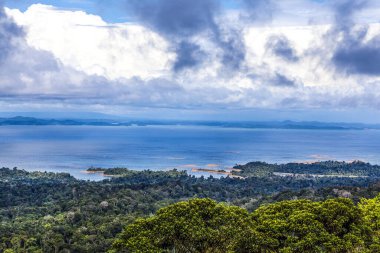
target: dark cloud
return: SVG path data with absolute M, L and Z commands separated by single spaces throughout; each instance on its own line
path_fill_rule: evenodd
M 334 53 L 332 60 L 335 65 L 338 69 L 343 71 L 348 74 L 357 74 L 376 75 L 380 75 L 380 38 L 379 36 L 367 42 L 363 42 L 359 35 L 356 35 L 347 39 L 344 44 L 340 45 Z
M 202 33 L 207 37 L 222 51 L 221 60 L 224 66 L 229 70 L 240 70 L 240 69 L 245 58 L 246 50 L 243 40 L 243 36 L 242 27 L 223 27 L 217 22 L 221 9 L 220 0 L 167 0 L 163 1 L 153 0 L 126 0 L 127 9 L 132 17 L 136 18 L 141 23 L 159 33 L 171 42 L 176 51 L 177 59 L 172 68 L 176 72 L 187 68 L 196 67 L 208 58 L 199 56 L 201 55 L 207 56 L 211 52 L 203 52 L 198 44 L 197 46 L 191 39 Z M 253 20 L 261 19 L 263 14 L 267 15 L 268 11 L 262 11 L 269 9 L 270 1 L 266 0 L 241 0 L 246 14 Z
M 15 24 L 13 20 L 6 15 L 3 5 L 3 1 L 0 1 L 0 63 L 4 62 L 9 54 L 14 50 L 15 46 L 15 38 L 20 37 L 22 37 L 24 33 L 23 32 L 22 28 Z
M 148 26 L 166 36 L 172 36 L 187 37 L 195 35 L 207 29 L 216 29 L 214 17 L 219 8 L 218 0 L 167 0 L 163 1 L 153 0 L 129 0 L 126 1 L 128 9 L 132 11 L 131 14 Z
M 335 29 L 336 29 L 344 31 L 349 31 L 351 30 L 354 23 L 353 17 L 355 13 L 361 10 L 368 5 L 368 0 L 337 0 L 333 6 L 334 7 Z
M 219 9 L 219 2 L 215 0 L 167 0 L 163 1 L 151 0 L 128 0 L 126 3 L 131 16 L 135 17 L 141 23 L 153 30 L 159 33 L 172 43 L 177 55 L 177 59 L 173 66 L 173 71 L 179 71 L 189 67 L 194 67 L 201 63 L 202 57 L 198 57 L 201 53 L 200 46 L 191 42 L 191 38 L 203 32 L 207 32 L 213 35 L 217 33 L 218 28 L 215 22 L 215 16 Z
M 214 34 L 214 41 L 217 46 L 221 49 L 222 53 L 221 60 L 223 65 L 225 69 L 221 70 L 225 73 L 232 72 L 241 70 L 243 63 L 245 59 L 246 52 L 246 48 L 243 39 L 243 31 L 239 28 L 232 28 L 225 34 L 219 30 Z
M 222 46 L 224 52 L 223 57 L 223 63 L 224 65 L 229 67 L 231 71 L 232 70 L 237 70 L 241 69 L 243 61 L 244 61 L 246 53 L 246 49 L 244 44 L 243 44 L 241 40 L 231 38 L 231 39 L 225 42 L 221 42 L 221 46 Z
M 289 40 L 284 36 L 273 36 L 268 39 L 268 40 L 266 44 L 266 49 L 269 50 L 278 57 L 290 62 L 296 62 L 300 59 L 295 51 L 292 47 Z
M 267 22 L 271 20 L 273 13 L 275 9 L 275 5 L 272 0 L 237 0 L 241 3 L 242 20 L 239 21 L 245 25 L 242 27 L 236 27 L 228 30 L 226 38 L 220 35 L 221 33 L 219 29 L 218 37 L 219 45 L 223 50 L 224 54 L 222 59 L 223 59 L 224 64 L 228 63 L 228 67 L 233 70 L 241 70 L 246 54 L 246 47 L 244 42 L 244 38 L 243 31 L 244 27 L 253 23 Z
M 276 73 L 275 77 L 271 80 L 271 84 L 275 86 L 284 87 L 293 87 L 297 86 L 297 82 L 295 80 L 291 79 L 284 75 L 279 73 Z
M 174 71 L 178 72 L 189 67 L 195 67 L 204 57 L 204 53 L 200 48 L 200 46 L 186 41 L 179 43 L 177 50 L 176 48 L 177 53 L 177 57 L 173 67 Z
M 332 61 L 337 70 L 344 72 L 346 74 L 380 75 L 380 35 L 375 36 L 369 40 L 365 40 L 368 31 L 368 27 L 355 24 L 354 15 L 359 11 L 366 7 L 367 7 L 368 1 L 364 0 L 341 0 L 334 6 L 335 16 L 335 25 L 330 32 L 329 36 L 330 40 L 336 40 L 337 38 L 341 38 L 336 45 L 333 55 Z
M 229 69 L 234 71 L 242 69 L 242 65 L 245 59 L 246 53 L 246 47 L 244 43 L 243 27 L 235 27 L 232 29 L 230 29 L 226 32 L 227 36 L 223 37 L 223 33 L 219 28 L 217 35 L 217 40 L 220 48 L 222 48 L 224 53 L 222 59 L 224 65 L 228 66 Z M 274 11 L 274 5 L 271 0 L 239 0 L 242 8 L 242 13 L 243 21 L 244 25 L 250 24 L 256 22 L 266 22 L 272 19 L 273 9 Z

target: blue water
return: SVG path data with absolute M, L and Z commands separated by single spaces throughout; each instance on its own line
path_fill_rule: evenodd
M 139 170 L 146 169 L 168 169 L 175 168 L 188 170 L 193 167 L 210 168 L 227 168 L 234 165 L 256 160 L 277 163 L 318 160 L 362 160 L 380 165 L 380 130 L 291 130 L 269 129 L 237 129 L 210 127 L 153 126 L 143 127 L 59 126 L 0 126 L 0 166 L 15 167 L 29 170 L 33 170 L 69 172 L 78 178 L 87 179 L 99 179 L 101 175 L 89 175 L 82 172 L 91 166 L 100 167 L 126 167 Z

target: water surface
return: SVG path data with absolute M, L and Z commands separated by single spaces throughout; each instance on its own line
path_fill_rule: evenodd
M 211 127 L 153 126 L 112 127 L 92 126 L 0 126 L 0 166 L 15 167 L 30 170 L 42 170 L 68 172 L 79 178 L 88 179 L 99 179 L 101 175 L 88 175 L 81 172 L 91 166 L 100 167 L 126 167 L 139 170 L 146 169 L 188 169 L 193 167 L 210 168 L 227 168 L 231 166 L 257 160 L 275 163 L 316 160 L 362 160 L 380 165 L 380 130 L 296 130 L 274 129 L 246 129 Z

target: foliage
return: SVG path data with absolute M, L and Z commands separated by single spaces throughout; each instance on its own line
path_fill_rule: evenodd
M 373 243 L 371 246 L 372 251 L 375 252 L 380 252 L 380 195 L 379 195 L 372 199 L 362 199 L 358 206 L 362 213 L 364 222 L 369 226 L 372 232 L 371 237 L 372 235 Z
M 194 199 L 184 202 L 180 202 L 165 208 L 160 209 L 155 216 L 144 219 L 139 219 L 133 224 L 127 227 L 120 237 L 114 244 L 114 252 L 121 252 L 125 247 L 128 251 L 139 252 L 197 252 L 229 252 L 233 250 L 238 237 L 242 233 L 249 228 L 248 212 L 244 209 L 234 206 L 230 206 L 223 204 L 219 204 L 209 199 Z
M 375 177 L 380 178 L 380 166 L 367 163 L 359 161 L 348 162 L 328 161 L 323 162 L 307 163 L 291 163 L 276 165 L 278 164 L 269 164 L 262 162 L 251 162 L 244 165 L 238 165 L 234 167 L 237 170 L 233 172 L 233 174 L 246 177 L 249 176 L 253 176 L 264 177 L 268 176 L 273 175 L 274 172 L 281 173 L 285 173 L 309 175 L 324 175 L 347 176 L 370 177 Z
M 209 199 L 194 199 L 184 202 L 180 202 L 161 209 L 154 216 L 143 219 L 138 219 L 124 230 L 114 242 L 111 252 L 191 252 L 195 253 L 210 252 L 310 252 L 378 252 L 378 225 L 380 221 L 378 211 L 373 209 L 373 203 L 378 209 L 380 196 L 373 200 L 364 200 L 358 208 L 351 200 L 341 198 L 331 199 L 321 202 L 314 202 L 307 200 L 301 200 L 285 201 L 262 206 L 250 214 L 242 208 L 219 204 Z M 369 222 L 375 222 L 372 227 Z M 368 214 L 365 210 L 370 210 Z
M 64 173 L 28 172 L 23 170 L 2 168 L 0 172 L 0 252 L 50 252 L 104 252 L 109 249 L 116 236 L 127 226 L 139 218 L 149 217 L 161 208 L 177 202 L 195 198 L 209 198 L 228 204 L 209 204 L 210 210 L 226 208 L 231 211 L 239 210 L 243 213 L 255 211 L 261 205 L 284 200 L 299 199 L 307 199 L 321 201 L 325 199 L 339 197 L 342 192 L 349 192 L 352 199 L 357 202 L 363 197 L 370 198 L 376 196 L 380 189 L 376 178 L 307 178 L 279 177 L 269 174 L 265 176 L 250 176 L 245 179 L 227 178 L 197 178 L 175 170 L 165 172 L 149 171 L 132 171 L 125 169 L 103 169 L 107 174 L 112 175 L 110 179 L 99 182 L 77 180 L 68 174 Z M 250 228 L 238 233 L 244 238 L 252 238 L 251 231 L 255 235 L 262 235 L 265 231 L 253 230 L 250 224 Z M 224 249 L 234 247 L 237 252 L 239 243 L 243 244 L 244 240 L 233 239 L 234 243 L 230 241 L 220 245 Z M 246 222 L 254 224 L 260 221 L 253 218 Z M 368 214 L 364 220 L 371 220 L 374 213 Z M 368 225 L 373 231 L 377 231 L 375 227 Z M 235 229 L 241 229 L 242 224 Z M 233 208 L 229 205 L 240 206 Z
M 245 243 L 251 252 L 256 252 L 260 249 L 277 252 L 363 252 L 366 248 L 366 244 L 369 240 L 366 233 L 366 229 L 362 227 L 361 216 L 360 212 L 350 199 L 346 199 L 338 198 L 336 199 L 330 199 L 323 202 L 314 202 L 307 200 L 285 201 L 261 207 L 252 214 L 252 218 L 256 223 L 255 232 L 255 237 Z

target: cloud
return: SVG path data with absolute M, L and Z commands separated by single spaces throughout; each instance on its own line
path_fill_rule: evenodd
M 50 52 L 64 64 L 90 75 L 101 75 L 113 80 L 120 78 L 130 78 L 138 76 L 144 79 L 158 77 L 168 72 L 167 67 L 171 65 L 175 57 L 169 49 L 165 39 L 141 25 L 136 24 L 110 24 L 104 21 L 101 17 L 89 14 L 82 11 L 63 10 L 47 5 L 36 4 L 31 6 L 24 12 L 13 10 L 8 11 L 14 18 L 18 24 L 27 30 L 26 42 L 32 47 Z
M 172 43 L 177 56 L 177 58 L 173 65 L 174 71 L 179 71 L 186 67 L 193 67 L 201 63 L 201 57 L 193 57 L 201 52 L 200 47 L 190 40 L 199 34 L 206 32 L 211 34 L 212 36 L 216 34 L 218 29 L 215 19 L 216 12 L 218 12 L 219 6 L 218 2 L 213 0 L 196 0 L 192 1 L 182 0 L 152 1 L 148 0 L 133 0 L 126 1 L 127 9 L 132 16 L 144 25 L 157 32 Z
M 224 53 L 221 61 L 227 66 L 228 70 L 233 71 L 245 71 L 245 66 L 247 50 L 247 46 L 244 40 L 245 28 L 254 24 L 264 24 L 272 20 L 272 16 L 276 6 L 274 2 L 270 0 L 239 0 L 238 2 L 241 6 L 239 19 L 237 21 L 231 20 L 224 20 L 224 23 L 232 22 L 231 23 L 237 22 L 238 24 L 228 26 L 228 25 L 219 23 L 219 29 L 216 34 L 217 39 L 217 43 Z
M 355 14 L 368 7 L 369 2 L 365 0 L 341 0 L 334 6 L 335 16 L 335 24 L 330 33 L 331 40 L 339 39 L 332 57 L 332 61 L 338 70 L 348 74 L 371 75 L 375 76 L 380 75 L 380 65 L 378 64 L 380 60 L 380 35 L 377 34 L 371 38 L 368 38 L 368 25 L 356 25 L 354 18 Z
M 227 34 L 223 39 L 219 38 L 222 36 L 219 31 L 218 36 L 217 42 L 219 46 L 223 51 L 222 62 L 227 68 L 227 70 L 234 72 L 235 71 L 241 71 L 245 60 L 246 52 L 246 46 L 243 40 L 243 33 L 242 28 L 236 27 L 228 29 Z
M 377 76 L 380 75 L 380 36 L 374 38 L 367 42 L 363 42 L 363 40 L 360 35 L 356 34 L 345 40 L 344 44 L 340 45 L 335 52 L 332 60 L 336 66 L 339 70 L 343 70 L 345 73 L 373 75 Z
M 333 5 L 334 10 L 335 22 L 336 29 L 344 31 L 350 31 L 351 27 L 355 23 L 353 19 L 354 18 L 354 14 L 359 11 L 366 7 L 368 3 L 368 0 L 337 0 Z
M 342 7 L 342 24 L 324 25 L 280 26 L 266 23 L 278 13 L 271 1 L 240 2 L 237 10 L 225 9 L 218 5 L 219 1 L 186 1 L 187 9 L 172 13 L 178 6 L 178 1 L 142 1 L 134 2 L 129 8 L 136 14 L 134 22 L 120 23 L 107 23 L 99 16 L 89 14 L 82 11 L 64 10 L 40 4 L 31 6 L 24 12 L 6 9 L 1 18 L 18 29 L 6 29 L 0 24 L 0 29 L 6 36 L 5 48 L 10 48 L 0 69 L 0 97 L 2 102 L 40 105 L 105 108 L 121 108 L 131 106 L 138 108 L 177 108 L 202 110 L 207 109 L 227 110 L 233 108 L 349 108 L 368 107 L 379 108 L 380 81 L 377 77 L 377 68 L 366 64 L 366 60 L 375 61 L 380 24 L 370 24 L 366 27 L 356 25 L 356 12 L 352 11 L 352 17 L 343 16 L 343 10 L 349 11 L 354 8 Z
M 197 66 L 199 62 L 201 62 L 204 57 L 205 57 L 205 53 L 201 50 L 200 46 L 189 42 L 184 41 L 180 43 L 179 44 L 177 50 L 177 58 L 174 64 L 173 68 L 175 72 L 178 72 L 184 69 Z
M 214 88 L 210 87 L 196 88 L 186 88 L 183 82 L 181 83 L 170 77 L 156 77 L 152 75 L 147 78 L 142 74 L 138 76 L 125 75 L 117 78 L 113 78 L 103 71 L 102 75 L 92 74 L 80 63 L 75 63 L 75 59 L 71 58 L 72 62 L 65 64 L 65 55 L 60 55 L 59 50 L 65 49 L 67 54 L 75 55 L 76 50 L 81 50 L 83 46 L 89 47 L 94 46 L 73 43 L 71 25 L 65 22 L 61 23 L 69 26 L 65 37 L 61 38 L 66 44 L 59 43 L 56 49 L 50 47 L 49 39 L 57 31 L 49 30 L 49 26 L 45 26 L 42 37 L 33 38 L 39 34 L 32 34 L 41 29 L 39 22 L 46 21 L 45 17 L 51 17 L 51 23 L 57 24 L 57 19 L 65 17 L 64 21 L 79 22 L 74 17 L 82 16 L 82 22 L 89 21 L 88 17 L 82 13 L 67 11 L 60 11 L 46 6 L 38 5 L 23 13 L 10 11 L 19 22 L 27 25 L 23 28 L 14 22 L 4 10 L 2 20 L 8 21 L 4 27 L 2 22 L 0 30 L 5 29 L 9 43 L 6 49 L 9 54 L 10 45 L 14 46 L 12 51 L 4 60 L 4 64 L 0 70 L 0 95 L 1 101 L 10 103 L 47 105 L 51 106 L 59 104 L 64 105 L 106 105 L 110 107 L 128 105 L 140 107 L 184 108 L 209 106 L 226 103 L 231 92 L 226 88 Z M 123 29 L 110 32 L 106 28 L 107 36 L 103 43 L 104 47 L 108 41 L 118 36 L 128 37 L 133 35 L 133 30 Z M 105 26 L 79 26 L 84 33 L 89 32 L 96 36 Z M 140 54 L 129 60 L 133 61 L 140 57 L 144 58 L 145 50 L 144 43 L 140 43 Z M 198 48 L 191 48 L 192 45 L 183 45 L 183 50 L 193 54 Z M 13 33 L 6 27 L 17 27 L 21 31 L 25 28 L 26 33 Z M 146 35 L 145 29 L 138 29 L 137 36 Z M 42 39 L 40 44 L 29 45 L 37 42 L 38 38 Z M 57 25 L 53 27 L 60 32 L 61 26 Z M 42 17 L 42 21 L 36 20 L 35 15 Z M 37 22 L 35 27 L 28 22 Z M 13 45 L 13 39 L 18 41 Z M 84 60 L 89 59 L 89 53 Z M 39 49 L 44 47 L 51 50 Z M 97 29 L 92 33 L 91 29 Z M 90 59 L 96 59 L 96 54 L 95 56 Z M 29 15 L 34 18 L 29 19 Z M 146 45 L 147 48 L 152 45 Z
M 292 47 L 289 40 L 284 36 L 279 35 L 281 36 L 271 36 L 267 41 L 266 48 L 274 53 L 278 57 L 290 62 L 296 62 L 300 59 L 295 51 Z
M 12 52 L 15 47 L 15 42 L 14 38 L 23 36 L 23 32 L 22 28 L 15 24 L 12 19 L 7 16 L 4 10 L 2 1 L 0 1 L 0 63 L 5 61 L 8 55 Z
M 151 29 L 157 32 L 173 44 L 177 57 L 173 65 L 173 70 L 177 72 L 187 68 L 195 67 L 201 64 L 205 61 L 209 61 L 212 53 L 202 49 L 200 45 L 194 42 L 194 38 L 200 35 L 209 39 L 222 53 L 219 60 L 226 69 L 222 70 L 236 71 L 241 69 L 245 59 L 246 50 L 243 35 L 243 27 L 239 25 L 228 25 L 223 14 L 219 1 L 211 0 L 170 0 L 162 1 L 140 0 L 131 0 L 126 2 L 130 15 L 134 16 L 137 20 Z M 271 2 L 267 0 L 243 0 L 242 3 L 244 7 L 244 17 L 248 17 L 252 21 L 256 21 L 271 16 L 270 11 Z M 205 55 L 210 57 L 198 57 L 201 55 Z M 189 57 L 191 59 L 183 61 Z
M 162 1 L 140 0 L 130 0 L 126 2 L 127 8 L 131 10 L 131 14 L 144 24 L 153 29 L 166 36 L 185 37 L 190 37 L 195 35 L 208 29 L 212 30 L 216 28 L 214 17 L 219 7 L 218 2 L 213 0 L 195 0 L 191 1 L 185 0 L 170 0 Z
M 278 73 L 276 73 L 274 78 L 271 81 L 272 84 L 276 86 L 289 87 L 295 87 L 297 84 L 298 83 L 294 80 L 282 74 Z
M 28 44 L 25 35 L 24 28 L 14 22 L 12 18 L 7 13 L 4 8 L 0 6 L 0 17 L 1 45 L 2 65 L 0 69 L 0 97 L 4 100 L 20 101 L 26 99 L 32 103 L 36 101 L 68 100 L 73 99 L 84 99 L 92 97 L 100 97 L 96 94 L 109 94 L 109 80 L 102 77 L 88 75 L 65 65 L 50 52 L 45 50 L 36 49 Z
M 250 19 L 251 20 L 255 21 L 259 20 L 260 21 L 267 21 L 272 19 L 273 17 L 273 12 L 275 11 L 276 7 L 272 0 L 240 0 L 243 4 L 243 6 L 245 10 L 244 15 Z

